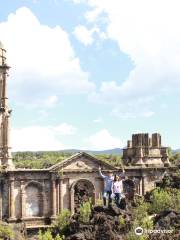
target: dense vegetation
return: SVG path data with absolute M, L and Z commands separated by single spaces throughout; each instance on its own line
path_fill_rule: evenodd
M 73 154 L 68 153 L 58 152 L 49 151 L 49 152 L 44 151 L 42 152 L 19 152 L 13 153 L 13 161 L 16 167 L 19 168 L 35 168 L 39 169 L 43 168 L 47 168 L 57 163 L 62 161 L 67 158 L 71 156 Z
M 25 152 L 19 152 L 13 153 L 13 160 L 17 168 L 34 168 L 38 169 L 47 168 L 73 155 L 73 153 L 63 152 L 54 151 L 50 151 L 32 152 L 29 151 Z M 111 164 L 114 166 L 121 166 L 122 162 L 122 156 L 118 154 L 96 154 L 98 155 L 94 155 L 99 159 Z M 170 162 L 174 165 L 179 165 L 180 163 L 180 152 L 177 152 L 173 154 L 172 150 L 169 147 L 168 153 L 169 151 Z
M 13 160 L 17 168 L 37 168 L 35 169 L 47 168 L 57 163 L 62 161 L 67 158 L 74 154 L 72 153 L 56 152 L 50 151 L 48 152 L 45 151 L 41 152 L 19 152 L 13 153 Z M 97 158 L 106 162 L 110 163 L 115 166 L 120 166 L 121 164 L 121 158 L 123 158 L 119 155 L 115 155 L 109 154 L 111 155 L 103 154 L 99 154 L 95 156 L 97 157 Z

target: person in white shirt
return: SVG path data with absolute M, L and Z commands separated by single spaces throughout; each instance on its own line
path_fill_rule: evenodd
M 120 208 L 120 204 L 121 196 L 123 192 L 123 181 L 119 176 L 115 175 L 114 180 L 112 186 L 112 192 L 114 196 L 115 202 L 118 208 L 119 206 Z

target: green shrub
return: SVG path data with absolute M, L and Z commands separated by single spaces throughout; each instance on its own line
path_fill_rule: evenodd
M 174 209 L 175 210 L 179 208 L 180 206 L 180 195 L 179 191 L 175 190 L 174 191 L 176 191 L 176 194 L 165 189 L 156 188 L 151 194 L 151 198 L 150 212 L 155 213 L 159 213 L 163 211 L 170 210 Z M 170 190 L 172 191 L 174 190 Z
M 49 229 L 43 233 L 42 232 L 41 230 L 39 231 L 38 236 L 38 240 L 64 240 L 64 236 L 61 237 L 59 234 L 55 236 L 57 237 L 53 238 L 51 231 Z
M 122 228 L 126 225 L 125 220 L 120 214 L 119 219 L 119 224 L 121 228 L 122 226 Z
M 55 240 L 64 240 L 65 239 L 64 236 L 60 236 L 59 233 L 55 238 Z
M 147 217 L 148 215 L 149 204 L 145 202 L 144 201 L 143 199 L 139 199 L 138 204 L 137 202 L 137 207 L 133 208 L 132 212 L 133 214 L 133 219 L 138 221 L 139 222 L 143 221 L 141 220 Z
M 90 220 L 90 218 L 92 210 L 92 205 L 91 201 L 90 201 L 83 203 L 80 207 L 80 217 L 79 217 L 81 222 L 88 223 Z
M 14 234 L 13 231 L 10 226 L 3 224 L 3 222 L 0 222 L 0 239 L 8 239 L 12 238 Z
M 166 190 L 171 197 L 171 206 L 172 210 L 178 211 L 179 213 L 180 209 L 180 189 L 170 188 L 166 189 Z
M 39 231 L 38 236 L 38 240 L 54 240 L 54 239 L 49 229 L 44 233 L 41 232 L 43 231 Z
M 68 209 L 64 209 L 57 217 L 53 224 L 54 228 L 55 226 L 62 234 L 67 229 L 70 223 L 71 213 Z

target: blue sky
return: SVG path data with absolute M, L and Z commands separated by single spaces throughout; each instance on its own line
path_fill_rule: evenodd
M 12 123 L 12 144 L 13 150 L 55 150 L 67 148 L 94 149 L 99 150 L 125 146 L 132 133 L 143 132 L 159 132 L 162 136 L 163 144 L 175 148 L 180 147 L 179 139 L 180 125 L 180 37 L 179 26 L 180 18 L 178 10 L 180 3 L 176 0 L 172 1 L 138 0 L 117 1 L 99 0 L 30 0 L 0 1 L 0 39 L 4 44 L 7 50 L 8 63 L 11 67 L 8 85 L 10 105 L 13 110 Z

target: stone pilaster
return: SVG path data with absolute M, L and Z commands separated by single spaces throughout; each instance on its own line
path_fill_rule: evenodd
M 61 212 L 63 209 L 63 191 L 62 187 L 63 183 L 63 179 L 60 179 L 59 186 L 59 194 L 60 192 L 59 201 L 59 211 Z
M 56 191 L 56 214 L 59 214 L 59 179 L 57 180 Z
M 142 176 L 141 185 L 141 195 L 144 195 L 145 191 L 144 178 L 144 176 Z
M 72 187 L 70 191 L 70 208 L 71 214 L 74 214 L 74 187 Z
M 55 179 L 52 179 L 52 217 L 55 217 L 56 215 L 56 183 Z
M 24 210 L 26 210 L 25 201 L 25 194 L 24 183 L 22 180 L 21 183 L 20 193 L 21 201 L 21 219 L 24 219 L 26 215 L 26 211 Z
M 47 213 L 46 208 L 46 204 L 45 191 L 45 182 L 43 181 L 42 195 L 42 216 L 46 216 L 46 211 Z
M 14 199 L 15 201 L 14 196 L 14 180 L 10 180 L 9 193 L 9 217 L 10 219 L 14 219 L 15 217 L 15 203 Z

